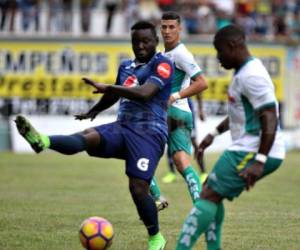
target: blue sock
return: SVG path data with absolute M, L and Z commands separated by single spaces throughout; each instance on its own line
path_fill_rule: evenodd
M 159 232 L 158 219 L 157 209 L 154 202 L 153 198 L 149 195 L 143 197 L 143 199 L 139 200 L 135 200 L 136 208 L 137 206 L 138 213 L 141 219 L 144 223 L 147 229 L 150 236 L 157 234 Z
M 68 155 L 76 154 L 76 153 L 84 151 L 86 148 L 86 141 L 84 137 L 80 134 L 74 134 L 72 135 L 65 135 L 49 136 L 50 141 L 50 145 L 49 148 L 58 152 Z

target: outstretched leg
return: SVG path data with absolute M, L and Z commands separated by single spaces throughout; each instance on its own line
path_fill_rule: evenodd
M 60 135 L 50 136 L 44 135 L 38 132 L 30 123 L 24 116 L 18 115 L 15 120 L 17 128 L 19 132 L 30 145 L 35 152 L 38 153 L 48 148 L 54 150 L 63 154 L 70 155 L 78 153 L 86 150 L 100 144 L 100 136 L 98 132 L 93 128 L 85 130 L 81 133 L 74 134 L 70 135 Z

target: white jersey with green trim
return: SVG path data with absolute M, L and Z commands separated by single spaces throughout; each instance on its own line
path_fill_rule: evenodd
M 258 111 L 263 108 L 275 106 L 277 111 L 277 117 L 279 117 L 278 106 L 278 102 L 275 95 L 274 86 L 268 72 L 259 59 L 251 57 L 240 69 L 236 71 L 228 90 L 228 110 L 230 129 L 232 140 L 232 145 L 227 149 L 238 151 L 257 152 L 260 144 L 261 127 L 259 118 Z M 275 158 L 283 159 L 285 156 L 285 148 L 283 136 L 278 125 L 278 127 L 274 143 L 268 155 Z
M 196 62 L 191 52 L 189 52 L 183 43 L 179 43 L 175 48 L 169 51 L 164 52 L 165 57 L 166 56 L 174 62 L 175 68 L 172 84 L 172 88 L 171 93 L 179 92 L 181 90 L 187 88 L 190 84 L 191 78 L 201 73 L 201 69 Z M 189 107 L 187 98 L 183 98 L 176 101 L 171 105 L 175 107 L 184 111 L 191 112 Z

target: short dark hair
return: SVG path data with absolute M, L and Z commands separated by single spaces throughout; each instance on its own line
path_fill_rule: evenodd
M 151 30 L 154 36 L 157 36 L 156 29 L 155 25 L 153 23 L 146 21 L 140 21 L 136 22 L 136 23 L 132 25 L 131 30 L 132 31 L 136 30 L 149 29 Z
M 162 15 L 161 19 L 164 20 L 177 20 L 177 21 L 180 25 L 181 21 L 181 19 L 180 15 L 175 12 L 169 11 L 168 12 L 164 12 Z
M 232 24 L 231 24 L 222 28 L 218 31 L 217 32 L 215 36 L 215 40 L 219 40 L 236 41 L 240 41 L 244 43 L 246 39 L 246 36 L 244 31 L 240 26 Z

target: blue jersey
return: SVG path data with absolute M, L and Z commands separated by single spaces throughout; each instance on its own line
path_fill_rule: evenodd
M 167 58 L 160 53 L 156 53 L 148 63 L 138 63 L 133 60 L 127 60 L 122 63 L 119 68 L 116 84 L 127 87 L 133 87 L 142 85 L 148 81 L 158 86 L 160 90 L 158 93 L 147 102 L 130 100 L 125 98 L 121 98 L 118 116 L 117 120 L 126 123 L 130 123 L 129 125 L 135 128 L 145 129 L 157 132 L 167 137 L 167 114 L 166 112 L 168 99 L 171 91 L 171 82 L 174 69 L 173 68 L 173 63 Z

